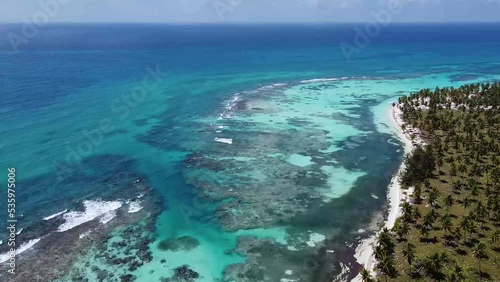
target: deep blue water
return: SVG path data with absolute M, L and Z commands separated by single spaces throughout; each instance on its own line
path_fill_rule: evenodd
M 396 69 L 403 74 L 423 73 L 429 65 L 436 66 L 456 65 L 466 67 L 478 62 L 488 63 L 497 53 L 499 24 L 392 25 L 385 28 L 358 54 L 353 55 L 352 62 L 347 62 L 339 46 L 343 42 L 354 46 L 354 26 L 365 27 L 361 23 L 357 25 L 228 25 L 191 26 L 187 25 L 57 25 L 41 28 L 37 36 L 19 46 L 20 53 L 13 53 L 11 44 L 7 36 L 11 32 L 22 35 L 20 25 L 5 25 L 1 27 L 0 48 L 2 52 L 2 68 L 3 102 L 23 108 L 35 108 L 49 104 L 70 94 L 75 87 L 85 88 L 101 83 L 131 78 L 144 69 L 144 65 L 162 63 L 174 75 L 191 74 L 201 72 L 224 74 L 235 71 L 242 72 L 262 71 L 301 72 L 305 71 L 328 74 L 334 76 L 374 75 L 384 70 Z M 487 73 L 492 72 L 485 65 L 476 71 Z M 58 83 L 51 83 L 53 78 Z
M 388 81 L 436 74 L 436 84 L 442 82 L 438 75 L 447 74 L 453 84 L 472 81 L 492 80 L 500 71 L 500 24 L 389 25 L 348 61 L 340 49 L 341 43 L 354 44 L 354 26 L 365 27 L 362 23 L 353 25 L 50 25 L 40 29 L 37 35 L 19 47 L 20 52 L 14 52 L 7 36 L 11 32 L 22 34 L 18 25 L 0 25 L 0 170 L 14 166 L 18 172 L 19 190 L 18 213 L 24 216 L 20 223 L 24 227 L 36 224 L 43 217 L 74 206 L 76 202 L 86 199 L 113 199 L 113 192 L 119 197 L 119 190 L 110 190 L 102 183 L 113 181 L 119 187 L 121 173 L 127 177 L 144 176 L 166 199 L 165 210 L 173 210 L 176 205 L 190 202 L 196 188 L 186 182 L 185 159 L 192 152 L 212 152 L 200 122 L 216 118 L 232 95 L 275 83 L 293 84 L 306 79 L 338 77 L 370 78 Z M 74 148 L 82 138 L 82 130 L 93 130 L 103 118 L 111 119 L 116 129 L 105 137 L 103 143 L 84 156 L 82 162 L 60 181 L 53 165 L 64 161 L 69 149 Z M 138 84 L 147 73 L 148 65 L 168 74 L 139 106 L 130 108 L 130 112 L 124 119 L 111 105 Z M 375 185 L 383 197 L 374 204 L 353 201 L 352 195 L 335 203 L 339 210 L 348 211 L 349 205 L 366 203 L 369 207 L 360 221 L 348 223 L 329 218 L 329 224 L 339 228 L 360 228 L 374 212 L 383 210 L 384 203 L 383 192 L 389 180 L 386 174 L 358 181 L 358 187 Z M 376 153 L 367 148 L 351 153 L 352 158 L 374 154 L 390 160 L 384 169 L 394 172 L 401 157 L 400 148 L 382 145 L 390 136 L 381 134 L 373 137 L 371 145 L 382 148 Z M 377 89 L 369 100 L 360 100 L 359 108 L 351 112 L 361 115 L 360 122 L 371 128 L 372 116 L 362 114 L 389 97 L 383 94 L 377 99 Z M 319 214 L 334 207 L 321 207 L 320 209 L 292 220 L 297 225 L 321 225 Z M 198 221 L 218 224 L 212 209 L 207 208 Z M 43 235 L 35 232 L 26 236 L 25 240 Z M 6 197 L 3 189 L 0 194 L 3 208 Z M 0 173 L 1 183 L 6 183 L 6 173 Z M 5 209 L 1 209 L 0 216 L 6 218 Z M 405 93 L 416 89 L 399 89 Z M 0 236 L 6 236 L 2 227 Z

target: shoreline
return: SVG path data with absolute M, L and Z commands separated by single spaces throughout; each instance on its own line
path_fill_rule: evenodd
M 359 264 L 363 266 L 371 275 L 375 275 L 376 261 L 374 254 L 374 247 L 379 233 L 384 227 L 389 229 L 393 228 L 397 219 L 401 215 L 400 202 L 407 199 L 412 190 L 403 191 L 399 182 L 399 176 L 405 168 L 404 159 L 397 172 L 392 178 L 388 188 L 388 208 L 386 212 L 387 216 L 382 227 L 376 233 L 369 237 L 361 240 L 355 250 L 355 254 L 354 256 Z M 410 127 L 405 131 L 402 130 L 402 126 L 403 122 L 402 117 L 402 112 L 399 108 L 399 103 L 390 103 L 387 113 L 391 122 L 390 127 L 393 132 L 394 136 L 403 142 L 405 155 L 412 152 L 414 146 L 418 144 L 424 144 L 423 140 L 419 136 L 419 131 Z M 362 282 L 361 273 L 359 273 L 351 282 Z

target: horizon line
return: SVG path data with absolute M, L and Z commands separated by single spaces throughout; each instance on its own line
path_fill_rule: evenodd
M 90 21 L 59 21 L 55 22 L 47 23 L 47 25 L 67 24 L 80 25 L 105 24 L 114 24 L 118 25 L 125 24 L 123 25 L 132 24 L 157 25 L 324 25 L 347 24 L 366 24 L 374 21 L 357 21 L 327 22 L 310 22 L 308 21 L 288 22 L 215 22 L 162 22 L 130 21 L 132 22 L 120 21 L 113 22 L 97 21 L 92 22 Z M 451 24 L 500 24 L 500 21 L 447 21 L 449 22 L 441 21 L 428 21 L 430 22 L 422 21 L 394 21 L 389 24 L 438 24 L 442 25 Z M 3 25 L 22 25 L 27 23 L 21 22 L 0 22 L 0 27 Z

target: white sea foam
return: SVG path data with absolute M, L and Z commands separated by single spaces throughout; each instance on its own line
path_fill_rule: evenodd
M 18 255 L 24 252 L 32 247 L 41 240 L 39 239 L 34 239 L 32 240 L 31 240 L 22 244 L 15 252 L 16 255 Z M 8 260 L 9 260 L 10 256 L 9 257 L 10 253 L 8 251 L 7 253 L 1 254 L 0 255 L 0 263 L 2 263 Z
M 319 78 L 315 79 L 311 79 L 305 80 L 300 81 L 300 83 L 311 83 L 320 82 L 337 81 L 341 79 L 339 78 Z
M 339 262 L 341 271 L 333 280 L 334 281 L 339 281 L 346 282 L 346 277 L 349 273 L 350 271 L 350 267 L 347 265 L 341 262 Z
M 63 214 L 63 218 L 65 219 L 65 223 L 59 226 L 57 232 L 64 232 L 84 223 L 92 220 L 111 211 L 119 209 L 123 204 L 119 201 L 107 201 L 109 202 L 101 201 L 84 201 L 83 204 L 85 208 L 84 212 L 77 211 L 73 211 Z
M 233 140 L 234 139 L 228 138 L 215 138 L 214 140 L 217 142 L 229 144 L 232 144 Z
M 140 202 L 138 200 L 137 202 L 133 202 L 129 203 L 128 213 L 135 213 L 141 210 L 144 207 L 142 207 Z
M 220 115 L 219 119 L 231 118 L 233 115 L 233 113 L 232 112 L 228 112 L 226 111 Z
M 3 241 L 1 239 L 0 241 L 0 245 L 3 245 Z
M 320 243 L 326 239 L 326 236 L 318 233 L 311 233 L 309 236 L 309 240 L 306 242 L 308 246 L 313 247 L 314 247 L 319 243 Z
M 307 83 L 324 82 L 333 81 L 346 80 L 350 78 L 348 77 L 341 77 L 339 78 L 320 78 L 304 80 L 300 81 L 300 83 Z M 352 78 L 354 78 L 353 76 Z
M 389 144 L 396 145 L 396 146 L 400 144 L 396 143 L 393 139 L 388 139 L 388 141 L 387 141 Z
M 99 221 L 103 224 L 105 224 L 110 221 L 114 218 L 116 217 L 116 210 L 112 210 L 106 213 L 101 217 Z
M 237 105 L 237 101 L 239 100 L 238 94 L 239 93 L 235 94 L 235 96 L 231 101 L 226 103 L 226 107 L 224 107 L 228 110 L 233 110 L 236 105 Z
M 21 233 L 23 230 L 23 228 L 21 228 L 16 232 L 16 235 L 22 234 Z
M 277 84 L 268 85 L 257 88 L 259 89 L 256 89 L 260 91 L 265 90 L 269 90 L 273 89 L 278 86 L 282 86 L 287 84 L 276 83 Z
M 43 220 L 49 220 L 58 216 L 67 212 L 68 211 L 66 208 L 65 210 L 54 214 L 43 218 Z
M 80 240 L 81 239 L 89 235 L 92 231 L 93 230 L 89 230 L 79 235 Z

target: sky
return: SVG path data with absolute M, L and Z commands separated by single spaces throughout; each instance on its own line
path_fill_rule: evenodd
M 339 22 L 364 22 L 375 21 L 376 15 L 389 14 L 392 22 L 483 22 L 500 21 L 500 0 L 0 0 L 0 22 L 44 21 L 53 22 L 143 22 L 166 23 L 196 23 L 200 22 L 217 23 L 234 23 L 301 22 L 316 23 Z

